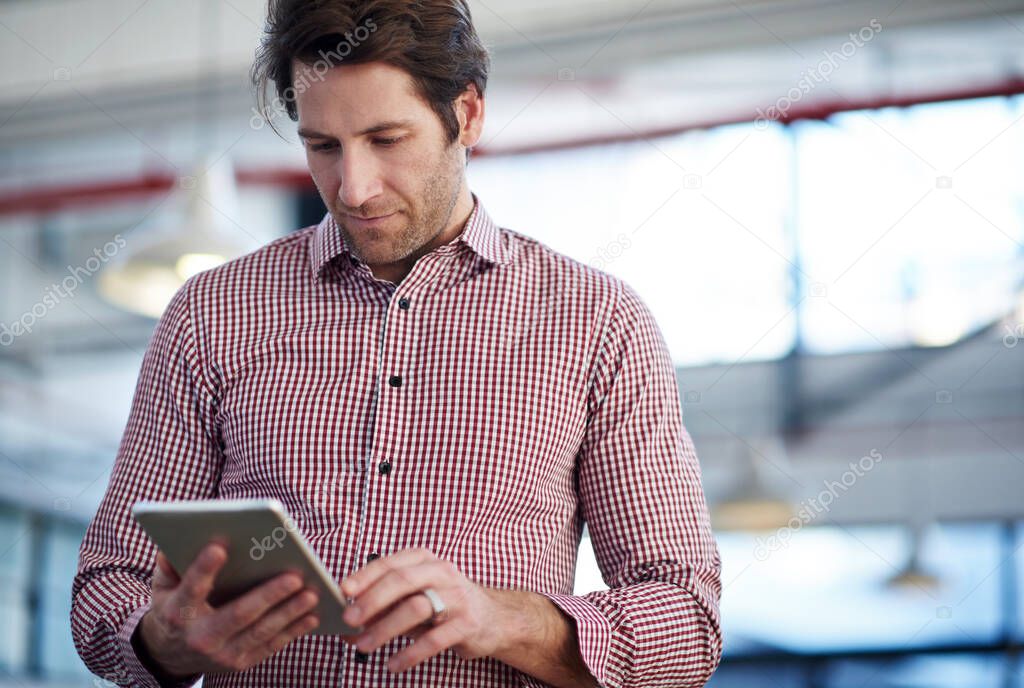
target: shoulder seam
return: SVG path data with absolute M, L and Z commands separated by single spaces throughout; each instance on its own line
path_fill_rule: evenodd
M 603 363 L 605 354 L 614 324 L 618 318 L 623 292 L 623 283 L 617 279 L 609 280 L 614 289 L 614 299 L 609 310 L 601 329 L 601 335 L 589 378 L 586 398 L 588 401 L 592 398 Z M 595 403 L 595 409 L 603 403 L 603 398 Z
M 184 335 L 194 349 L 195 353 L 195 364 L 193 373 L 205 393 L 211 401 L 216 401 L 217 398 L 203 368 L 204 353 L 200 338 L 198 329 L 195 325 L 198 308 L 195 303 L 194 295 L 196 275 L 189 279 L 183 287 L 184 309 Z

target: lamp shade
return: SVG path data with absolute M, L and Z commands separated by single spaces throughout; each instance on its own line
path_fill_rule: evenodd
M 129 311 L 156 318 L 161 315 L 173 296 L 189 277 L 239 256 L 254 248 L 255 241 L 230 218 L 237 217 L 238 203 L 233 168 L 226 160 L 214 165 L 205 160 L 193 176 L 183 177 L 173 199 L 167 199 L 170 210 L 151 221 L 139 226 L 126 237 L 126 247 L 108 263 L 97 279 L 99 291 L 110 302 Z
M 763 477 L 761 462 L 757 456 L 764 456 L 744 441 L 740 448 L 739 473 L 733 487 L 710 507 L 711 524 L 718 530 L 762 531 L 783 528 L 796 514 L 790 495 Z M 769 442 L 777 463 L 785 464 L 785 449 L 780 442 Z

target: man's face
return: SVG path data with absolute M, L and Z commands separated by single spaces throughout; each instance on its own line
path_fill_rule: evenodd
M 372 63 L 336 66 L 326 71 L 322 81 L 308 78 L 309 86 L 296 95 L 299 133 L 305 147 L 309 169 L 320 194 L 356 256 L 373 268 L 379 266 L 386 276 L 388 267 L 413 260 L 437 247 L 433 244 L 447 227 L 464 181 L 465 148 L 457 142 L 449 144 L 438 116 L 414 90 L 412 79 L 405 71 L 384 63 Z

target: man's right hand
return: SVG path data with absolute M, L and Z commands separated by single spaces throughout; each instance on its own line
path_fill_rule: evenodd
M 281 650 L 292 641 L 315 628 L 320 621 L 313 612 L 318 601 L 316 591 L 305 589 L 298 573 L 284 573 L 262 584 L 229 602 L 214 609 L 207 601 L 217 573 L 227 561 L 227 551 L 220 543 L 211 542 L 200 553 L 180 579 L 162 552 L 158 551 L 152 586 L 152 605 L 140 622 L 137 630 L 145 651 L 168 678 L 182 678 L 201 673 L 243 671 Z

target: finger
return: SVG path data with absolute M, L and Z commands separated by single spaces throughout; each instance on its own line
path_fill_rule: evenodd
M 363 623 L 372 623 L 375 617 L 389 607 L 398 603 L 404 598 L 420 591 L 426 587 L 436 587 L 443 588 L 454 587 L 453 576 L 458 573 L 450 563 L 434 560 L 428 563 L 400 568 L 392 568 L 362 592 L 348 608 L 343 617 L 346 622 L 354 626 Z
M 340 583 L 341 590 L 347 597 L 354 597 L 364 590 L 392 569 L 412 566 L 436 559 L 432 552 L 424 548 L 413 548 L 400 551 L 388 556 L 373 561 L 350 575 Z
M 420 594 L 414 594 L 395 606 L 392 610 L 370 626 L 356 638 L 356 646 L 361 652 L 370 653 L 399 635 L 406 635 L 429 620 L 433 615 L 433 609 L 426 597 Z
M 354 646 L 358 640 L 366 630 L 365 624 L 359 624 L 355 630 L 359 631 L 354 634 L 344 635 L 340 635 L 339 638 L 346 643 Z M 377 618 L 373 619 L 369 619 L 372 623 L 387 615 L 398 605 L 396 604 L 378 613 Z
M 292 623 L 268 643 L 264 647 L 261 659 L 274 655 L 285 647 L 297 638 L 303 636 L 312 631 L 319 625 L 319 618 L 314 614 L 307 614 Z
M 314 611 L 319 598 L 315 591 L 308 589 L 300 593 L 292 596 L 267 612 L 258 621 L 228 641 L 234 645 L 243 653 L 248 653 L 270 645 L 281 632 L 306 615 Z
M 156 564 L 153 576 L 152 587 L 155 589 L 167 590 L 172 589 L 180 583 L 180 578 L 162 551 L 158 550 L 156 557 Z
M 433 626 L 428 622 L 414 627 L 414 628 L 408 630 L 404 635 L 414 640 L 419 638 L 426 633 L 432 630 Z
M 453 621 L 438 625 L 422 635 L 411 645 L 393 656 L 388 663 L 388 669 L 393 672 L 401 672 L 433 657 L 462 641 L 464 635 L 461 631 L 459 625 Z
M 226 641 L 246 629 L 257 621 L 270 609 L 296 593 L 303 587 L 302 577 L 297 574 L 289 572 L 278 576 L 264 583 L 226 604 L 216 609 L 209 621 L 212 633 Z
M 186 571 L 178 588 L 179 601 L 181 605 L 198 607 L 205 603 L 212 588 L 217 574 L 227 561 L 227 552 L 223 545 L 216 543 L 210 543 L 202 550 Z

